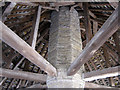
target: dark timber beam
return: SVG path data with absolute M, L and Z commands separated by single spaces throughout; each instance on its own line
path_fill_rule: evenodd
M 89 42 L 81 53 L 71 65 L 69 69 L 68 70 L 67 75 L 73 75 L 80 69 L 82 65 L 86 63 L 94 54 L 106 41 L 106 39 L 107 41 L 109 37 L 117 31 L 120 26 L 120 16 L 119 18 L 120 14 L 120 10 L 119 12 L 120 8 L 120 2 L 118 8 L 116 8 L 116 9 L 112 14 L 106 21 L 100 29 Z
M 11 78 L 22 79 L 33 81 L 43 82 L 47 82 L 46 81 L 47 76 L 46 75 L 34 73 L 22 71 L 14 70 L 6 69 L 0 68 L 0 76 L 3 77 Z
M 88 2 L 84 2 L 83 4 L 84 14 L 85 25 L 86 33 L 86 43 L 88 43 L 92 37 L 91 26 L 89 13 L 88 6 Z
M 86 73 L 84 73 L 84 80 L 86 81 L 90 81 L 104 78 L 116 76 L 120 75 L 120 66 L 115 66 L 117 67 L 111 67 L 101 70 L 94 71 Z
M 120 30 L 119 28 L 117 32 L 113 34 L 113 38 L 115 43 L 118 54 L 120 60 Z M 119 59 L 118 61 L 120 61 Z
M 23 40 L 10 29 L 4 24 L 0 21 L 0 33 L 2 33 L 2 37 L 0 37 L 0 39 L 6 43 L 17 51 L 21 54 L 26 58 L 39 67 L 47 73 L 52 76 L 56 76 L 56 72 L 57 73 L 55 68 L 38 53 Z

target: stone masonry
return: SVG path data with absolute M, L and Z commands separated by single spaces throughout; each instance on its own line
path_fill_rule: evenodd
M 56 67 L 58 72 L 58 76 L 56 77 L 52 77 L 48 76 L 47 80 L 47 84 L 48 88 L 80 88 L 84 88 L 84 81 L 82 80 L 82 76 L 83 68 L 76 74 L 73 76 L 67 76 L 67 71 L 69 67 L 75 58 L 79 55 L 82 50 L 82 43 L 80 29 L 80 24 L 77 11 L 74 9 L 70 10 L 70 8 L 68 7 L 60 7 L 60 8 L 59 12 L 55 11 L 52 12 L 51 17 L 51 28 L 49 34 L 49 39 L 48 56 L 48 60 L 52 65 Z M 80 89 L 82 90 L 84 89 Z

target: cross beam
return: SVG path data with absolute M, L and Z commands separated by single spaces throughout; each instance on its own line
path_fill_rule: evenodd
M 90 81 L 94 80 L 99 79 L 110 77 L 116 76 L 120 75 L 120 66 L 115 66 L 117 67 L 112 67 L 101 70 L 94 71 L 90 72 L 84 74 L 84 80 L 86 81 Z
M 3 77 L 11 78 L 22 79 L 33 81 L 42 82 L 46 82 L 47 75 L 46 77 L 46 75 L 34 73 L 22 71 L 14 70 L 6 69 L 0 68 L 0 76 Z
M 69 69 L 68 70 L 67 75 L 73 75 L 80 69 L 82 65 L 86 63 L 94 54 L 106 41 L 106 39 L 107 41 L 109 37 L 117 31 L 120 26 L 120 19 L 119 14 L 120 16 L 120 10 L 119 12 L 120 8 L 120 2 L 119 5 L 116 9 L 112 14 L 106 21 L 100 29 L 95 35 L 89 42 L 81 53 L 71 65 Z
M 103 88 L 105 90 L 110 90 L 108 89 L 113 90 L 119 90 L 119 88 L 117 88 L 106 86 L 96 84 L 87 82 L 85 84 L 85 88 L 91 88 L 93 90 L 99 90 Z
M 39 67 L 47 73 L 52 76 L 56 76 L 56 69 L 46 60 L 38 53 L 29 45 L 16 34 L 4 24 L 0 21 L 0 33 L 2 33 L 2 37 L 1 35 L 0 39 L 6 43 L 10 46 L 17 51 L 26 58 Z

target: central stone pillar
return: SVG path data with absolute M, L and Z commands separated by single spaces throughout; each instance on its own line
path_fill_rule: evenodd
M 67 71 L 69 67 L 71 64 L 80 53 L 82 50 L 82 43 L 80 29 L 80 24 L 77 11 L 74 9 L 70 10 L 70 8 L 68 7 L 61 7 L 59 11 L 60 12 L 54 11 L 52 12 L 51 17 L 51 28 L 49 34 L 49 38 L 48 55 L 48 60 L 51 64 L 57 68 L 58 76 L 56 77 L 52 77 L 48 76 L 47 80 L 47 84 L 48 88 L 84 88 L 84 81 L 82 79 L 82 73 L 83 68 L 81 68 L 81 69 L 78 73 L 73 76 L 67 76 Z

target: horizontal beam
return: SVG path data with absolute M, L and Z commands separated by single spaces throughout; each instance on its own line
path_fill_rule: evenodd
M 33 81 L 42 82 L 46 82 L 47 76 L 46 75 L 34 73 L 22 71 L 14 70 L 6 69 L 0 68 L 0 76 L 3 77 L 12 78 L 19 79 L 23 79 Z
M 87 82 L 85 82 L 85 87 L 83 88 L 91 88 L 93 90 L 101 90 L 103 87 L 103 90 L 107 90 L 105 89 L 110 90 L 108 89 L 113 90 L 119 90 L 119 88 L 117 88 L 106 86 L 96 84 Z
M 117 67 L 112 67 L 101 70 L 94 71 L 86 73 L 84 73 L 84 80 L 86 81 L 90 81 L 104 78 L 116 76 L 120 75 L 120 66 L 115 66 Z
M 103 25 L 99 30 L 89 42 L 80 54 L 76 59 L 71 65 L 69 69 L 68 70 L 67 75 L 73 75 L 80 69 L 82 65 L 86 63 L 86 62 L 90 60 L 90 59 L 94 54 L 106 41 L 106 39 L 107 41 L 109 37 L 117 31 L 120 26 L 120 16 L 119 18 L 120 12 L 120 4 L 119 6 L 106 21 Z
M 0 33 L 2 33 L 2 37 L 1 35 L 0 39 L 6 43 L 10 46 L 17 51 L 26 58 L 39 67 L 47 73 L 52 76 L 56 76 L 56 72 L 57 73 L 55 68 L 46 60 L 29 45 L 16 34 L 4 24 L 0 21 Z
M 47 88 L 47 85 L 35 84 L 33 85 L 32 85 L 26 88 Z

